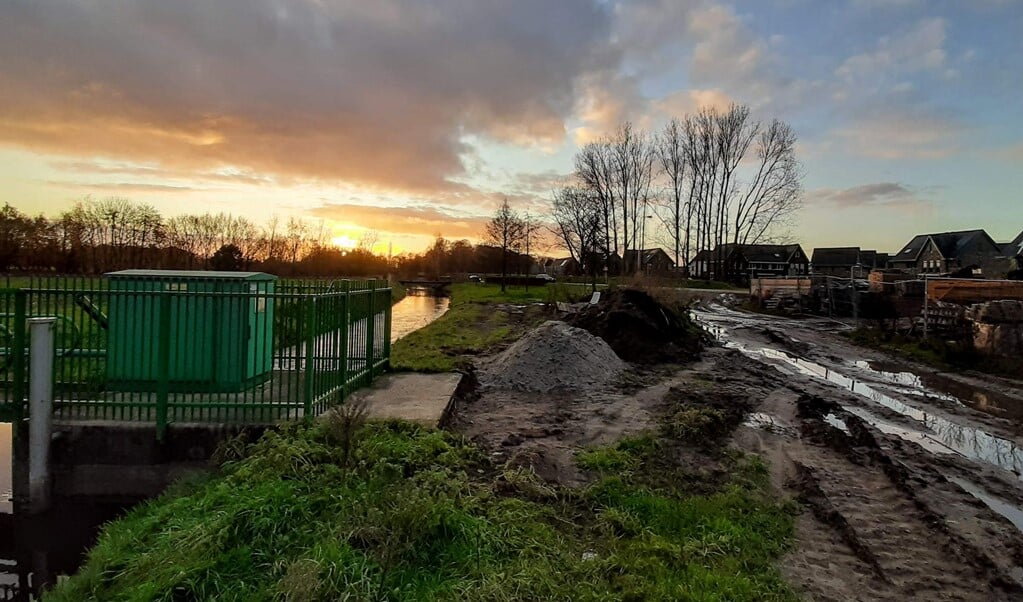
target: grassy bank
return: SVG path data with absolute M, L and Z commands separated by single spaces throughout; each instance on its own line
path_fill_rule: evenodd
M 569 300 L 573 294 L 586 294 L 560 284 L 526 287 L 509 286 L 502 294 L 499 285 L 489 284 L 464 283 L 452 285 L 449 310 L 433 323 L 402 338 L 393 345 L 391 351 L 391 365 L 394 370 L 405 371 L 438 372 L 451 371 L 463 365 L 470 359 L 516 339 L 548 316 L 549 312 L 543 304 Z
M 657 438 L 626 439 L 615 446 L 582 452 L 579 463 L 598 474 L 592 485 L 581 489 L 561 489 L 540 482 L 531 471 L 492 465 L 479 449 L 451 434 L 394 422 L 372 423 L 356 431 L 323 425 L 268 434 L 225 465 L 221 476 L 187 486 L 144 505 L 107 527 L 79 573 L 57 587 L 46 600 L 559 600 L 766 600 L 792 597 L 772 565 L 793 530 L 790 511 L 763 494 L 765 471 L 760 463 L 735 456 L 733 477 L 712 493 L 692 495 L 670 483 L 685 481 L 665 472 Z
M 399 302 L 407 296 L 407 291 L 406 287 L 396 280 L 394 280 L 388 284 L 391 288 L 391 296 L 392 304 Z

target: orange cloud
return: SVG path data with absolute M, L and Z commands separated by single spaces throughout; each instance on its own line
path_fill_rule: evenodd
M 439 234 L 449 239 L 463 239 L 478 240 L 483 237 L 485 227 L 490 217 L 452 214 L 433 207 L 377 207 L 337 203 L 328 203 L 312 209 L 310 213 L 314 216 L 338 223 L 351 224 L 365 229 L 401 235 L 432 237 Z
M 105 157 L 152 164 L 178 171 L 208 171 L 227 166 L 284 179 L 295 178 L 347 183 L 372 189 L 426 192 L 465 192 L 463 158 L 470 150 L 463 141 L 469 134 L 522 145 L 556 146 L 565 136 L 564 122 L 574 110 L 574 82 L 589 70 L 612 68 L 615 58 L 599 56 L 609 34 L 610 12 L 586 0 L 524 0 L 520 2 L 442 0 L 430 3 L 406 0 L 269 3 L 229 0 L 175 4 L 154 0 L 120 4 L 15 0 L 0 6 L 0 144 L 71 157 Z

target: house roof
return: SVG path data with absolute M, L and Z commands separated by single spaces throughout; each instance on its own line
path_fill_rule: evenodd
M 764 263 L 769 263 L 788 262 L 797 251 L 801 250 L 801 246 L 797 244 L 783 245 L 758 244 L 756 245 L 739 245 L 740 250 L 749 262 Z
M 727 259 L 738 250 L 748 262 L 761 263 L 770 263 L 789 262 L 795 253 L 802 250 L 799 244 L 780 245 L 766 244 L 746 245 L 729 243 L 720 246 L 721 257 Z M 702 250 L 694 257 L 693 261 L 711 261 L 717 258 L 718 250 Z
M 890 260 L 894 262 L 915 262 L 928 242 L 933 242 L 943 257 L 947 259 L 958 258 L 964 248 L 980 236 L 990 238 L 983 229 L 971 230 L 917 235 L 897 254 Z
M 847 267 L 852 266 L 860 261 L 860 251 L 859 247 L 837 247 L 833 248 L 815 248 L 813 251 L 811 262 L 815 267 Z
M 674 264 L 674 262 L 668 254 L 662 248 L 653 248 L 651 249 L 644 249 L 638 252 L 642 253 L 641 258 L 642 263 L 645 264 L 651 263 L 658 255 L 663 255 L 669 263 Z M 633 260 L 636 256 L 637 250 L 630 250 L 625 253 L 626 264 L 629 260 Z

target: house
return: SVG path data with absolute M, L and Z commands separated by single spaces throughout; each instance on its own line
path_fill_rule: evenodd
M 811 260 L 811 270 L 814 276 L 852 277 L 861 278 L 874 269 L 883 269 L 887 267 L 888 259 L 888 253 L 879 253 L 874 250 L 864 250 L 857 247 L 835 247 L 831 248 L 815 248 Z
M 675 267 L 675 263 L 663 249 L 659 248 L 654 249 L 634 250 L 627 251 L 624 255 L 624 266 L 627 271 L 636 271 L 637 261 L 643 274 L 658 274 L 665 275 L 670 273 Z
M 1001 245 L 1003 255 L 1010 258 L 1023 258 L 1023 232 L 1020 232 L 1020 234 L 1010 242 Z
M 771 277 L 797 277 L 809 274 L 809 260 L 799 244 L 781 245 L 762 244 L 750 245 L 723 244 L 713 250 L 701 250 L 689 264 L 690 277 L 721 280 L 738 283 L 747 283 L 750 278 Z
M 1002 246 L 998 245 L 983 229 L 917 235 L 897 254 L 890 259 L 889 264 L 891 268 L 901 269 L 913 274 L 944 274 L 957 273 L 961 275 L 982 276 L 998 270 L 996 263 L 1005 261 Z
M 558 277 L 577 275 L 579 272 L 579 265 L 578 261 L 571 257 L 566 257 L 562 258 L 547 258 L 542 261 L 542 272 L 548 275 Z

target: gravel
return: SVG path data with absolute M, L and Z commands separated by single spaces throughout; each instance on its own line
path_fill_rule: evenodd
M 616 379 L 626 366 L 605 341 L 580 328 L 575 328 L 562 321 L 547 321 L 527 334 L 503 352 L 483 364 L 479 371 L 480 384 L 485 388 L 513 390 L 544 393 L 548 392 L 577 390 L 603 386 Z

